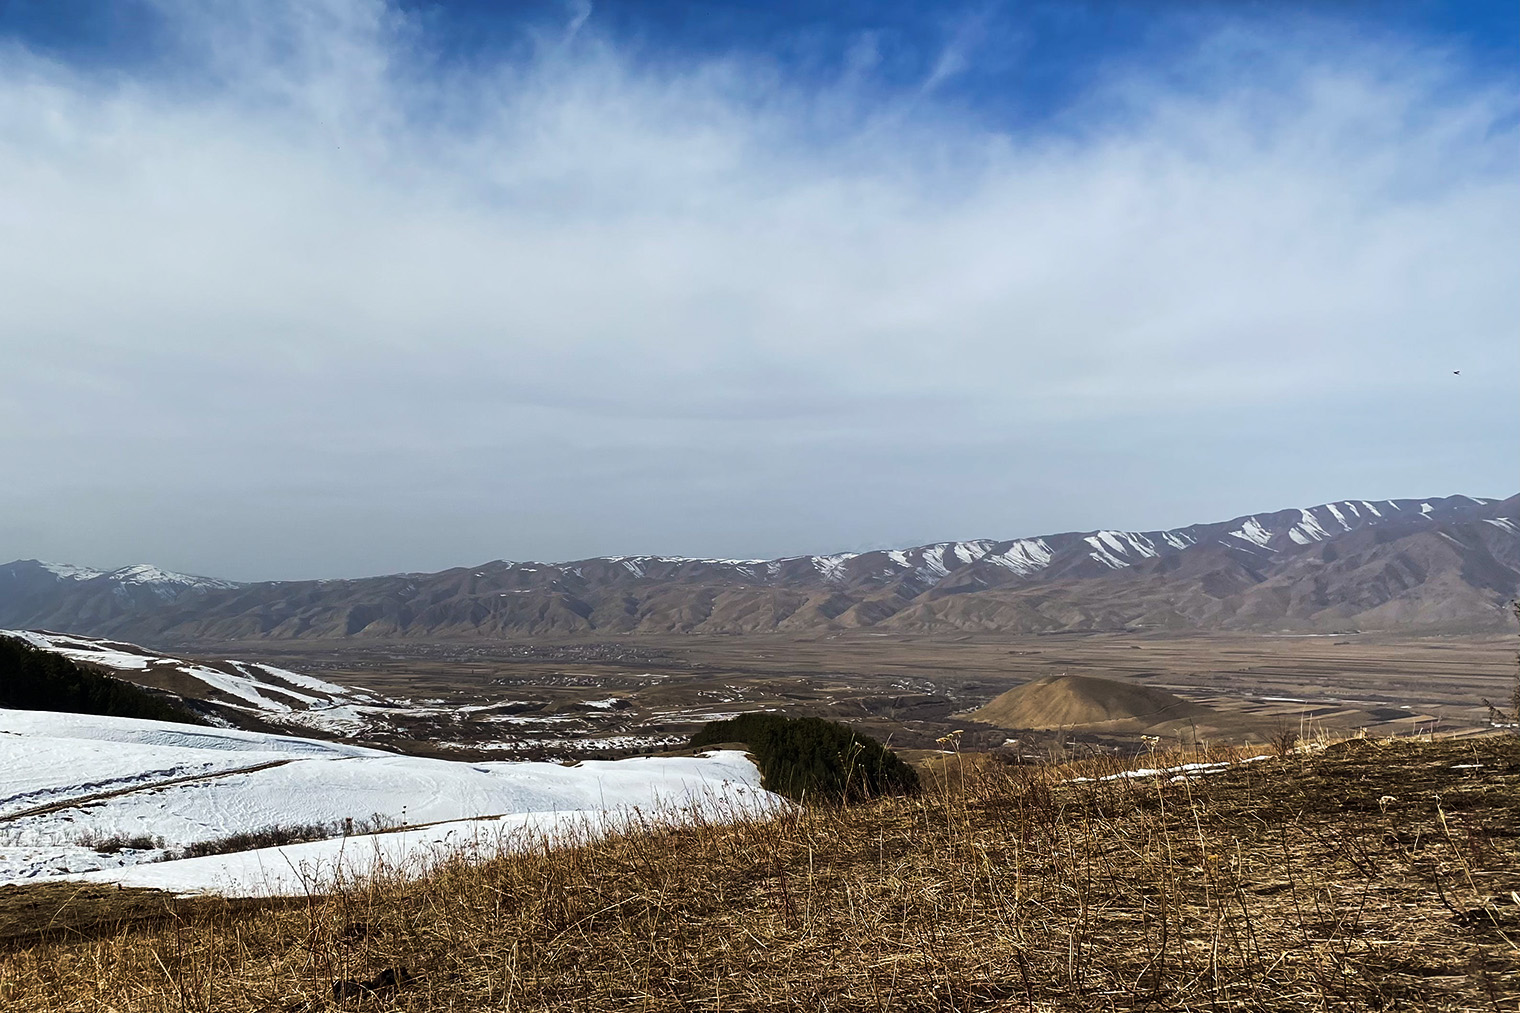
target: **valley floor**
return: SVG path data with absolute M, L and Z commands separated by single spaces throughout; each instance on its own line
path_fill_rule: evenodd
M 1520 1001 L 1520 736 L 1425 740 L 1356 739 L 1250 762 L 1124 778 L 1110 759 L 1052 768 L 945 759 L 938 788 L 916 799 L 892 799 L 845 810 L 809 808 L 770 818 L 621 833 L 575 848 L 444 863 L 420 878 L 384 874 L 298 901 L 230 902 L 80 886 L 0 889 L 0 1008 L 25 1010 L 210 1011 L 419 1010 L 1295 1010 L 1514 1010 Z
M 1188 736 L 1214 742 L 1262 741 L 1282 725 L 1385 737 L 1430 732 L 1486 733 L 1489 722 L 1483 700 L 1506 701 L 1513 685 L 1515 641 L 1512 635 L 1426 636 L 1345 633 L 1332 636 L 1137 633 L 908 635 L 856 632 L 816 636 L 762 635 L 722 637 L 640 635 L 613 641 L 583 640 L 525 643 L 483 640 L 434 643 L 358 639 L 331 643 L 258 641 L 185 647 L 310 673 L 384 697 L 418 697 L 425 706 L 412 718 L 396 712 L 393 731 L 374 740 L 405 751 L 459 758 L 598 758 L 644 752 L 683 742 L 706 722 L 753 709 L 840 719 L 897 748 L 934 748 L 937 738 L 961 728 L 966 748 L 992 749 L 1017 736 L 1033 755 L 1051 751 L 1023 730 L 980 725 L 966 715 L 1013 686 L 1048 676 L 1098 676 L 1171 692 L 1212 709 Z M 1130 752 L 1139 747 L 1138 735 L 1088 735 L 1077 729 L 1070 738 L 1091 747 Z

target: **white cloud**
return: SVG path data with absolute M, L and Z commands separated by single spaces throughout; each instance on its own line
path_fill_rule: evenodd
M 1336 41 L 1213 36 L 1182 74 L 1113 73 L 1055 129 L 1010 134 L 951 104 L 871 93 L 863 54 L 835 87 L 801 88 L 774 65 L 735 58 L 653 66 L 600 37 L 575 7 L 564 45 L 480 71 L 438 65 L 415 25 L 377 3 L 328 0 L 322 4 L 167 6 L 187 61 L 177 72 L 133 79 L 62 66 L 16 48 L 0 64 L 0 277 L 0 452 L 30 478 L 0 503 L 32 553 L 110 564 L 114 552 L 238 576 L 308 561 L 304 572 L 440 565 L 480 556 L 563 556 L 624 549 L 763 555 L 886 539 L 908 528 L 932 537 L 1193 519 L 1216 503 L 1270 509 L 1300 496 L 1459 491 L 1503 495 L 1509 467 L 1483 463 L 1501 436 L 1467 433 L 1474 410 L 1511 422 L 1519 201 L 1510 175 L 1516 132 L 1507 94 L 1471 85 L 1441 54 Z M 1271 431 L 1299 466 L 1265 475 L 1240 463 L 1242 418 Z M 434 517 L 440 488 L 464 511 L 453 532 L 385 553 L 395 529 Z M 1143 460 L 1160 491 L 1138 498 L 1091 462 L 1117 445 Z M 1378 451 L 1417 432 L 1471 445 L 1394 462 Z M 183 543 L 154 517 L 194 530 L 204 558 L 166 558 Z M 329 501 L 370 517 L 337 537 Z M 526 518 L 511 533 L 496 530 L 507 504 Z M 1202 455 L 1174 453 L 1180 430 Z

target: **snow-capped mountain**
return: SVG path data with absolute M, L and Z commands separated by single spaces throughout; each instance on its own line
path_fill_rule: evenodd
M 741 632 L 859 628 L 1024 631 L 1162 626 L 1172 628 L 1502 628 L 1502 604 L 1520 589 L 1520 496 L 1502 501 L 1455 496 L 1429 499 L 1345 500 L 1157 531 L 1106 530 L 937 543 L 915 547 L 762 560 L 626 555 L 559 563 L 499 561 L 434 573 L 341 580 L 236 584 L 136 567 L 106 572 L 26 560 L 0 567 L 0 626 L 64 629 L 153 643 L 245 639 L 571 635 L 596 632 Z
M 30 560 L 19 560 L 0 567 L 0 600 L 33 599 L 45 600 L 63 595 L 114 599 L 123 610 L 129 611 L 177 599 L 188 593 L 231 589 L 239 586 L 236 582 L 169 571 L 149 564 L 138 564 L 107 571 L 78 565 Z M 101 601 L 98 611 L 110 611 L 110 606 Z
M 78 565 L 30 560 L 19 560 L 0 566 L 0 626 L 12 625 L 5 618 L 50 616 L 67 621 L 51 625 L 75 631 L 101 630 L 111 623 L 195 599 L 208 593 L 229 591 L 240 586 L 235 582 L 174 572 L 148 564 L 138 564 L 107 571 Z M 27 623 L 38 627 L 46 623 Z
M 135 564 L 108 571 L 103 571 L 81 566 L 32 560 L 36 567 L 61 581 L 88 582 L 103 581 L 115 588 L 147 588 L 165 597 L 174 597 L 184 589 L 201 588 L 225 589 L 239 586 L 236 582 L 169 571 L 149 564 Z

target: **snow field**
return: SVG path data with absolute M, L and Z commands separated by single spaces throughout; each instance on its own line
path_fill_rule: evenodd
M 236 853 L 129 866 L 70 875 L 71 880 L 109 883 L 183 893 L 208 893 L 244 897 L 298 896 L 326 892 L 375 877 L 412 877 L 450 860 L 484 861 L 498 856 L 583 844 L 622 830 L 664 828 L 692 822 L 695 810 L 707 822 L 730 822 L 774 812 L 776 807 L 707 799 L 694 806 L 523 813 L 441 823 L 413 829 L 362 835 Z
M 549 762 L 461 762 L 399 755 L 356 746 L 233 730 L 129 719 L 0 709 L 0 882 L 88 872 L 96 879 L 163 884 L 174 890 L 218 889 L 240 894 L 308 887 L 325 861 L 328 872 L 354 876 L 381 863 L 396 866 L 411 858 L 411 847 L 435 849 L 479 830 L 496 839 L 510 826 L 552 836 L 603 830 L 638 812 L 672 820 L 721 820 L 773 811 L 784 802 L 760 788 L 758 771 L 742 753 L 727 750 L 697 756 L 584 762 L 571 767 Z M 78 845 L 86 837 L 162 838 L 170 849 L 276 825 L 341 825 L 345 821 L 394 826 L 448 825 L 379 835 L 366 851 L 359 837 L 238 854 L 139 866 L 162 855 L 154 850 L 102 855 Z M 296 874 L 296 858 L 314 863 L 311 872 Z M 297 878 L 270 877 L 269 868 L 285 869 Z

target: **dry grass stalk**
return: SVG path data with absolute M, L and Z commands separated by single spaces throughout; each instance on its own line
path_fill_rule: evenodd
M 529 1010 L 1374 1010 L 1515 1010 L 1520 987 L 1520 741 L 1498 738 L 1414 743 L 1355 740 L 1194 778 L 1105 779 L 1119 764 L 1099 759 L 1052 769 L 976 763 L 920 799 L 889 799 L 847 809 L 806 808 L 772 820 L 636 831 L 572 848 L 541 848 L 484 862 L 448 861 L 421 878 L 396 870 L 292 903 L 170 905 L 158 921 L 87 921 L 52 939 L 16 933 L 0 955 L 0 1008 L 51 1013 L 66 1011 Z M 334 1000 L 333 982 L 379 980 L 388 967 L 416 976 L 404 986 Z M 1148 766 L 1199 760 L 1155 755 Z

